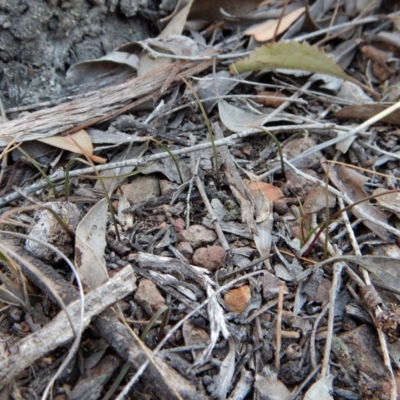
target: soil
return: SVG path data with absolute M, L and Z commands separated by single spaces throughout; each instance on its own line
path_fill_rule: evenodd
M 66 72 L 71 65 L 77 62 L 98 58 L 108 53 L 121 44 L 149 37 L 149 24 L 132 1 L 100 0 L 70 1 L 50 0 L 24 0 L 18 1 L 0 0 L 0 98 L 6 108 L 35 103 L 61 97 L 65 91 L 62 84 Z

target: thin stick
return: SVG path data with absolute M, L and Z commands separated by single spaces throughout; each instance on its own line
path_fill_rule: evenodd
M 273 37 L 271 41 L 273 43 L 275 42 L 277 34 L 278 34 L 279 28 L 281 24 L 281 22 L 285 14 L 286 9 L 288 4 L 288 0 L 285 0 L 285 2 L 280 15 L 279 18 L 278 22 L 275 29 Z
M 225 285 L 222 286 L 215 291 L 214 291 L 212 295 L 205 300 L 200 305 L 195 308 L 183 318 L 170 330 L 166 334 L 164 338 L 157 346 L 149 356 L 149 359 L 145 361 L 128 383 L 123 390 L 119 395 L 116 400 L 122 400 L 128 393 L 130 389 L 140 376 L 147 367 L 153 358 L 160 350 L 170 338 L 182 325 L 202 308 L 211 301 L 212 298 L 223 291 L 241 281 L 247 279 L 260 273 L 263 271 L 256 271 L 251 273 L 233 280 Z
M 1 373 L 0 382 L 0 387 L 13 379 L 22 371 L 31 365 L 34 361 L 60 346 L 64 345 L 74 337 L 74 332 L 68 322 L 65 312 L 61 311 L 53 320 L 38 331 L 20 340 L 9 348 L 10 356 L 3 358 L 0 362 L 0 369 Z M 82 322 L 82 328 L 86 327 L 90 322 L 92 318 L 117 301 L 125 297 L 135 289 L 135 281 L 132 267 L 128 266 L 100 286 L 85 296 L 85 313 L 83 321 L 81 321 L 80 300 L 75 301 L 66 307 L 75 327 Z
M 283 306 L 284 290 L 284 286 L 283 284 L 279 284 L 279 288 L 277 308 L 276 322 L 275 341 L 275 367 L 276 371 L 279 371 L 280 365 L 280 353 L 281 349 L 282 329 L 282 320 Z
M 333 331 L 335 307 L 335 303 L 338 286 L 339 280 L 343 267 L 342 263 L 335 263 L 334 268 L 334 273 L 333 277 L 332 284 L 329 294 L 329 309 L 327 329 L 327 334 L 323 360 L 321 372 L 321 376 L 324 377 L 329 374 L 329 364 L 331 347 L 332 343 Z
M 319 324 L 321 320 L 328 310 L 329 306 L 327 303 L 316 319 L 314 323 L 310 338 L 310 352 L 311 364 L 314 369 L 318 368 L 317 367 L 316 355 L 315 342 L 316 332 Z

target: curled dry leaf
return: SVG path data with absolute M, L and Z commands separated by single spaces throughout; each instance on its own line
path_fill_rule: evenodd
M 260 192 L 268 199 L 273 202 L 274 202 L 280 199 L 284 198 L 284 194 L 282 193 L 281 189 L 271 184 L 261 181 L 254 182 L 246 181 L 247 186 L 248 186 L 251 191 L 255 196 Z
M 333 400 L 332 394 L 332 382 L 335 376 L 331 375 L 326 376 L 320 379 L 311 386 L 306 393 L 303 400 L 319 400 L 323 399 L 328 400 Z
M 246 308 L 251 298 L 251 294 L 250 287 L 246 285 L 236 289 L 233 289 L 226 293 L 224 299 L 226 304 L 232 312 L 238 313 L 242 313 Z
M 257 25 L 250 28 L 245 31 L 245 35 L 253 36 L 259 42 L 272 40 L 275 36 L 279 35 L 287 30 L 305 11 L 305 6 L 291 12 L 280 19 L 273 19 Z
M 270 253 L 272 238 L 273 212 L 273 203 L 258 186 L 254 185 L 245 179 L 246 184 L 252 193 L 255 199 L 256 221 L 256 233 L 254 236 L 254 240 L 258 251 L 261 257 L 268 257 Z M 269 267 L 269 262 L 268 259 L 264 262 L 267 267 Z
M 223 100 L 218 101 L 218 107 L 220 118 L 222 122 L 227 128 L 233 132 L 240 132 L 246 129 L 251 125 L 258 125 L 262 124 L 264 120 L 268 117 L 268 113 L 257 114 L 249 110 L 244 109 L 230 104 Z M 281 112 L 278 116 L 270 118 L 268 122 L 283 121 L 288 121 L 296 123 L 302 123 L 296 117 L 288 113 Z M 270 110 L 265 111 L 272 111 L 272 109 L 268 109 Z
M 365 104 L 345 107 L 341 110 L 335 113 L 334 117 L 341 120 L 358 119 L 363 120 L 367 120 L 385 110 L 390 107 L 389 106 L 373 103 L 375 104 Z M 392 125 L 400 125 L 400 110 L 396 110 L 379 121 Z
M 303 206 L 305 213 L 312 213 L 317 212 L 322 209 L 326 208 L 326 201 L 328 200 L 328 207 L 333 208 L 336 203 L 336 197 L 330 193 L 331 192 L 326 193 L 327 190 L 316 184 L 308 192 L 304 201 Z M 326 197 L 328 194 L 328 199 Z
M 270 369 L 267 365 L 261 373 L 257 374 L 255 381 L 255 389 L 259 394 L 261 399 L 276 400 L 289 400 L 291 397 L 291 392 L 287 388 L 282 381 L 278 379 L 278 375 L 270 370 Z
M 283 104 L 287 98 L 288 97 L 283 94 L 278 92 L 266 91 L 260 91 L 256 93 L 260 96 L 270 96 L 270 98 L 266 97 L 260 97 L 256 99 L 258 103 L 263 104 L 264 106 L 276 108 Z M 277 97 L 282 98 L 282 100 L 278 99 L 277 98 Z
M 378 201 L 379 206 L 386 210 L 387 210 L 396 214 L 399 219 L 400 217 L 400 194 L 399 192 L 391 191 L 381 188 L 377 188 L 379 189 L 374 190 L 373 195 L 381 194 L 383 193 L 387 193 L 376 198 L 377 203 Z
M 54 147 L 69 151 L 75 153 L 84 155 L 88 157 L 93 161 L 99 163 L 104 163 L 107 161 L 103 158 L 98 156 L 93 155 L 93 146 L 92 141 L 90 137 L 84 129 L 70 135 L 64 136 L 58 135 L 40 139 L 38 141 L 45 143 Z
M 352 169 L 341 165 L 339 168 L 330 168 L 325 170 L 328 171 L 330 179 L 336 187 L 344 193 L 354 202 L 359 201 L 367 197 L 366 193 L 363 186 L 365 182 L 368 178 Z M 352 207 L 350 212 L 358 218 L 363 219 L 363 214 L 368 215 L 374 219 L 386 223 L 388 218 L 384 213 L 377 209 L 368 201 L 365 201 L 355 207 Z M 364 225 L 368 227 L 372 231 L 379 237 L 384 240 L 388 240 L 388 234 L 386 230 L 376 225 L 369 221 L 363 221 Z
M 92 207 L 77 227 L 75 246 L 75 264 L 79 275 L 83 284 L 91 289 L 98 287 L 108 279 L 108 275 L 104 255 L 104 251 L 106 244 L 107 208 L 107 203 L 104 198 Z

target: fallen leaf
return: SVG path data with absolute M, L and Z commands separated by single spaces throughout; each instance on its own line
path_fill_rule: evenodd
M 106 244 L 107 208 L 107 201 L 103 199 L 93 206 L 79 224 L 76 232 L 75 251 L 75 264 L 80 278 L 83 284 L 91 289 L 98 287 L 108 279 L 108 275 L 104 255 L 104 251 Z
M 225 295 L 224 299 L 226 304 L 231 311 L 237 313 L 242 313 L 246 308 L 251 298 L 251 294 L 250 287 L 246 285 L 239 288 L 228 291 Z
M 365 104 L 345 107 L 341 110 L 335 113 L 334 117 L 341 120 L 358 119 L 363 120 L 367 120 L 385 110 L 390 107 L 389 106 L 373 103 L 375 104 Z M 387 124 L 394 125 L 400 125 L 400 110 L 395 110 L 390 114 L 379 121 Z
M 259 96 L 269 96 L 267 97 L 259 97 L 255 100 L 259 103 L 264 105 L 264 106 L 276 108 L 283 104 L 287 98 L 287 96 L 283 94 L 278 92 L 266 91 L 261 91 L 257 92 L 258 97 Z M 282 98 L 282 100 L 278 99 L 277 98 Z
M 286 15 L 282 18 L 280 20 L 278 19 L 269 20 L 263 23 L 250 28 L 245 31 L 245 35 L 253 36 L 258 41 L 268 41 L 273 39 L 275 35 L 279 35 L 287 30 L 305 11 L 305 7 L 299 8 Z M 276 30 L 278 26 L 278 32 Z
M 360 50 L 366 59 L 372 60 L 380 64 L 381 65 L 386 66 L 386 62 L 392 57 L 393 57 L 393 53 L 381 50 L 374 46 L 370 45 L 364 45 L 360 47 Z
M 251 125 L 260 125 L 267 118 L 268 114 L 265 113 L 257 114 L 249 110 L 234 106 L 223 100 L 218 101 L 218 108 L 220 116 L 221 121 L 227 128 L 233 132 L 240 132 L 246 129 Z M 270 119 L 269 122 L 284 121 L 289 121 L 295 123 L 296 117 L 287 113 L 279 113 L 279 115 Z M 302 121 L 297 120 L 299 124 Z
M 281 380 L 278 379 L 278 375 L 270 370 L 269 366 L 265 366 L 262 371 L 262 372 L 257 374 L 255 380 L 255 389 L 261 399 L 276 400 L 288 400 L 292 397 L 290 392 Z
M 177 8 L 181 7 L 179 10 L 175 9 L 173 15 L 173 16 L 167 25 L 159 35 L 158 37 L 165 37 L 171 35 L 180 35 L 183 31 L 190 11 L 192 7 L 193 0 L 186 0 L 186 4 L 180 1 L 177 4 Z
M 383 208 L 387 210 L 396 214 L 399 219 L 400 217 L 400 193 L 388 190 L 381 188 L 376 188 L 378 189 L 374 190 L 373 195 L 381 194 L 383 193 L 387 193 L 376 198 L 377 203 Z
M 115 168 L 110 170 L 102 171 L 99 176 L 116 176 L 114 179 L 107 178 L 103 180 L 104 185 L 107 191 L 110 193 L 114 192 L 117 187 L 128 177 L 123 175 L 131 173 L 135 168 L 135 166 L 125 166 L 127 167 Z M 148 149 L 148 141 L 139 146 L 133 146 L 126 152 L 120 153 L 112 159 L 110 160 L 111 162 L 122 161 L 126 159 L 133 159 L 141 157 Z M 102 190 L 102 186 L 99 181 L 95 183 L 94 189 Z M 123 177 L 118 177 L 120 174 Z
M 258 187 L 251 187 L 251 182 L 247 180 L 244 181 L 249 188 L 251 190 L 255 200 L 256 234 L 254 234 L 254 240 L 258 251 L 261 257 L 268 257 L 270 253 L 272 238 L 273 212 L 273 204 Z M 269 266 L 269 262 L 267 258 L 264 262 L 267 267 Z
M 352 82 L 360 86 L 365 87 L 360 82 L 348 75 L 330 58 L 322 51 L 310 46 L 305 42 L 301 43 L 294 42 L 281 42 L 268 44 L 255 49 L 249 56 L 230 65 L 229 69 L 231 74 L 235 74 L 250 71 L 257 71 L 265 69 L 287 69 L 312 72 L 330 75 Z
M 220 365 L 219 374 L 215 378 L 214 390 L 211 394 L 212 398 L 219 399 L 226 399 L 229 391 L 232 386 L 235 369 L 235 357 L 236 349 L 235 340 L 231 337 L 229 340 L 229 352 Z
M 139 58 L 137 54 L 117 50 L 98 59 L 80 62 L 74 64 L 68 69 L 64 83 L 64 85 L 68 87 L 82 85 L 88 85 L 89 81 L 95 84 L 104 84 L 105 77 L 109 78 L 113 77 L 115 83 L 116 76 L 117 77 L 122 80 L 125 76 L 125 78 L 135 73 L 137 69 Z M 101 79 L 104 82 L 100 82 Z
M 171 35 L 147 39 L 143 41 L 144 44 L 158 53 L 185 56 L 193 56 L 199 54 L 199 48 L 196 42 L 191 38 L 178 34 L 169 34 Z M 144 51 L 141 55 L 138 65 L 138 76 L 141 76 L 154 70 L 170 64 L 174 62 L 173 58 L 163 57 L 159 57 L 155 58 L 151 53 Z
M 321 210 L 326 208 L 326 189 L 317 184 L 315 184 L 309 191 L 306 196 L 305 201 L 304 199 L 303 206 L 304 210 L 306 214 L 317 212 Z M 333 208 L 336 203 L 336 197 L 329 192 L 328 193 L 328 207 Z
M 254 182 L 246 182 L 253 195 L 255 196 L 260 192 L 268 199 L 273 202 L 278 200 L 284 198 L 284 194 L 282 193 L 281 189 L 271 184 L 261 181 L 258 181 Z
M 332 390 L 332 382 L 335 376 L 329 375 L 320 379 L 311 386 L 308 390 L 304 396 L 304 400 L 322 400 L 320 399 L 328 400 L 333 399 L 332 394 L 331 396 Z
M 368 196 L 367 195 L 363 187 L 365 182 L 368 178 L 350 168 L 341 165 L 339 168 L 329 168 L 329 177 L 332 182 L 338 189 L 344 193 L 354 202 L 356 202 Z M 351 208 L 350 212 L 358 218 L 364 219 L 361 212 L 357 208 L 361 209 L 366 214 L 374 218 L 375 219 L 386 223 L 388 218 L 385 214 L 376 208 L 368 201 L 365 201 L 356 207 Z M 363 221 L 363 224 L 366 226 L 380 238 L 384 240 L 388 240 L 388 234 L 386 230 L 376 225 L 369 221 Z M 328 171 L 324 165 L 322 166 Z
M 83 129 L 75 133 L 67 136 L 58 135 L 40 139 L 37 140 L 48 145 L 75 153 L 85 155 L 91 158 L 93 162 L 101 163 L 105 163 L 107 159 L 93 155 L 93 145 L 90 137 L 86 131 Z

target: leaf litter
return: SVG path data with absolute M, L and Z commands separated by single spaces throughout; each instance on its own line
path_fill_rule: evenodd
M 213 16 L 200 1 L 177 2 L 158 37 L 124 45 L 102 58 L 72 66 L 65 82 L 75 94 L 88 93 L 24 115 L 13 115 L 0 124 L 2 159 L 0 197 L 2 236 L 15 230 L 45 239 L 73 260 L 86 290 L 87 312 L 96 328 L 84 329 L 78 355 L 71 351 L 69 365 L 51 389 L 56 398 L 80 398 L 92 390 L 92 398 L 199 398 L 237 399 L 396 398 L 400 328 L 399 223 L 398 110 L 399 61 L 397 16 L 389 5 L 366 0 L 364 6 L 317 1 L 310 6 L 286 1 L 247 2 L 215 0 Z M 58 304 L 63 301 L 75 323 L 77 289 L 64 258 L 17 239 L 11 248 L 1 245 L 0 328 L 0 365 L 21 365 L 0 370 L 1 394 L 23 393 L 23 398 L 47 397 L 46 385 L 63 361 L 75 334 L 71 329 L 57 342 L 59 323 L 67 324 Z M 52 208 L 65 223 L 71 216 L 60 210 L 75 210 L 69 238 L 54 218 L 37 223 L 38 213 L 31 206 Z M 9 150 L 22 141 L 30 158 Z M 27 265 L 34 265 L 47 279 L 35 279 Z M 45 237 L 47 223 L 60 234 Z M 21 266 L 22 276 L 9 269 L 12 262 Z M 73 155 L 89 156 L 94 167 Z M 43 153 L 35 140 L 51 145 Z M 185 83 L 193 82 L 196 97 Z M 48 178 L 39 180 L 38 167 Z M 68 201 L 63 183 L 69 182 Z M 199 101 L 204 103 L 206 115 L 200 110 Z

